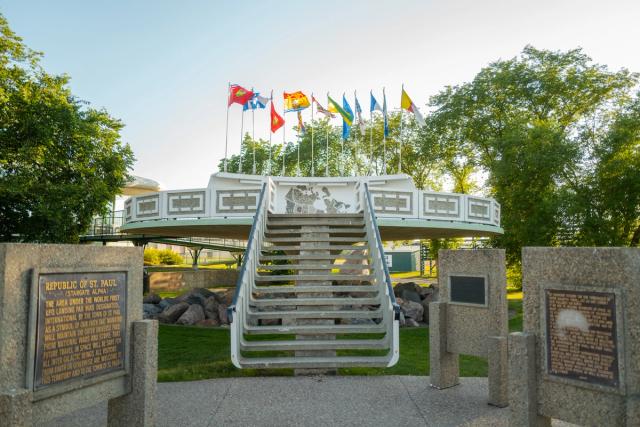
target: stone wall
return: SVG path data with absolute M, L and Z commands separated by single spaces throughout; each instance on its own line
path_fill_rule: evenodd
M 152 292 L 165 291 L 173 291 L 197 288 L 205 288 L 222 285 L 231 286 L 235 286 L 238 278 L 238 270 L 234 269 L 201 269 L 199 270 L 182 270 L 163 272 L 149 272 L 150 282 L 150 289 Z

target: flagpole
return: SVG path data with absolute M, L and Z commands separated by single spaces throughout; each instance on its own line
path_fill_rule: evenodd
M 302 124 L 302 118 L 301 113 L 299 110 L 297 113 L 299 120 L 297 134 L 297 157 L 296 176 L 300 177 L 299 176 L 301 175 L 300 164 L 300 150 L 301 140 L 300 136 Z
M 402 172 L 402 155 L 403 133 L 403 113 L 402 102 L 402 98 L 401 96 L 400 118 L 400 127 L 399 144 L 398 146 L 399 154 L 398 173 L 401 174 Z M 404 94 L 404 86 L 402 83 L 402 94 Z
M 228 81 L 227 106 L 226 119 L 226 123 L 225 128 L 226 126 L 225 135 L 225 146 L 224 167 L 224 172 L 227 172 L 227 164 L 228 142 L 228 124 L 229 110 L 230 104 L 229 106 L 230 89 L 231 85 Z
M 329 139 L 330 121 L 331 117 L 330 115 L 327 119 L 326 140 L 326 155 L 325 176 L 329 178 Z M 327 103 L 329 96 L 329 92 L 327 92 Z M 328 103 L 326 104 L 328 109 L 329 107 Z
M 285 122 L 283 126 L 283 152 L 282 150 L 283 162 L 282 167 L 281 176 L 285 176 L 285 167 L 286 147 L 286 136 L 285 138 L 286 130 L 286 118 L 285 120 L 286 114 L 286 110 L 283 110 L 283 121 Z
M 252 137 L 253 157 L 252 174 L 255 175 L 256 173 L 256 161 L 255 140 L 255 108 L 252 108 Z M 253 93 L 253 89 L 252 87 L 252 91 Z
M 356 175 L 357 177 L 359 168 L 358 167 L 358 140 L 357 135 L 354 131 L 354 169 L 353 173 L 355 177 Z M 357 105 L 358 105 L 356 92 L 354 89 L 354 108 L 355 112 L 354 117 L 354 124 L 355 122 L 356 117 L 358 114 L 358 110 Z M 358 125 L 360 124 L 359 122 Z
M 244 106 L 243 109 L 241 119 L 241 138 L 240 151 L 239 168 L 238 173 L 242 174 L 242 163 L 243 155 L 242 157 L 243 137 L 243 128 L 244 110 Z
M 385 123 L 387 111 L 386 110 L 386 98 L 385 89 L 383 86 L 383 124 L 383 175 L 387 175 L 386 153 L 386 132 Z
M 374 157 L 373 152 L 373 140 L 372 142 L 373 136 L 373 110 L 370 106 L 370 154 L 369 175 L 373 175 L 373 159 Z M 372 92 L 370 92 L 370 96 L 372 96 Z
M 311 105 L 311 176 L 313 177 L 315 176 L 314 163 L 314 128 L 313 130 L 314 124 L 313 122 L 314 118 L 314 105 L 313 98 L 314 100 L 313 91 L 311 94 L 312 98 Z
M 330 122 L 330 118 L 327 119 L 326 138 L 326 159 L 325 176 L 329 177 L 329 136 Z
M 271 175 L 272 163 L 272 133 L 273 133 L 271 129 L 272 126 L 271 119 L 270 117 L 269 136 L 269 155 L 268 164 L 267 175 Z M 271 104 L 271 108 L 273 108 L 273 90 L 271 90 L 270 100 Z

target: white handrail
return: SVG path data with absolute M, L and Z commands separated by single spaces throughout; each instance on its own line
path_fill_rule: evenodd
M 232 303 L 227 309 L 230 323 L 231 339 L 231 358 L 232 362 L 237 368 L 241 368 L 240 362 L 239 343 L 243 333 L 242 328 L 244 321 L 243 317 L 246 312 L 247 304 L 257 269 L 268 209 L 267 183 L 264 183 L 261 190 L 256 213 L 248 241 L 247 246 L 236 286 L 236 289 Z M 243 308 L 237 310 L 238 305 Z
M 368 239 L 368 246 L 370 262 L 373 267 L 375 279 L 380 291 L 379 295 L 386 295 L 387 306 L 385 312 L 385 318 L 392 315 L 392 321 L 386 322 L 389 326 L 387 331 L 393 338 L 391 349 L 391 358 L 387 366 L 393 366 L 397 363 L 399 356 L 399 331 L 400 307 L 397 303 L 394 294 L 390 275 L 386 261 L 383 247 L 369 190 L 367 183 L 364 183 L 363 196 L 364 202 L 362 202 Z

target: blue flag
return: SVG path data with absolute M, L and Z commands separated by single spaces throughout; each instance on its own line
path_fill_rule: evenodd
M 362 118 L 362 110 L 358 100 L 357 97 L 354 91 L 355 102 L 356 116 L 357 114 L 359 126 L 361 133 L 365 134 L 365 126 L 364 122 Z
M 262 97 L 258 92 L 254 92 L 253 96 L 251 97 L 249 101 L 243 105 L 243 111 L 252 110 L 258 109 L 258 108 L 262 109 L 266 108 L 267 103 L 269 102 L 269 98 Z
M 384 89 L 383 90 L 383 109 L 384 129 L 384 136 L 388 138 L 389 133 L 388 120 L 387 108 L 386 95 Z
M 342 136 L 344 140 L 348 139 L 350 132 L 351 127 L 343 118 L 343 131 Z M 352 110 L 348 103 L 344 94 L 343 95 L 343 108 L 348 115 L 348 116 L 353 117 L 354 117 L 354 115 Z
M 373 95 L 371 90 L 370 95 L 371 99 L 370 106 L 370 112 L 378 111 L 383 112 L 383 109 L 377 101 Z

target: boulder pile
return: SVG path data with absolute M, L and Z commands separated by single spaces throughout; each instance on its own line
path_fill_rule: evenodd
M 160 323 L 170 324 L 208 326 L 221 326 L 229 324 L 227 309 L 232 301 L 235 288 L 216 291 L 212 291 L 205 288 L 195 288 L 175 298 L 162 298 L 158 295 L 152 293 L 143 297 L 143 311 L 145 319 L 157 319 Z M 429 303 L 437 299 L 437 287 L 423 287 L 413 282 L 399 283 L 394 288 L 394 293 L 401 310 L 401 326 L 417 327 L 421 323 L 429 324 Z M 373 319 L 343 319 L 341 323 L 349 324 L 374 323 Z M 262 320 L 263 324 L 280 324 L 279 318 L 271 320 Z M 361 310 L 376 310 L 377 306 L 362 306 Z M 344 296 L 352 296 L 346 292 Z M 266 307 L 262 309 L 274 309 Z
M 437 290 L 434 286 L 428 287 L 423 287 L 414 282 L 398 283 L 394 288 L 394 293 L 397 302 L 400 306 L 401 310 L 401 326 L 410 326 L 414 327 L 419 326 L 419 323 L 429 323 L 429 303 L 437 300 Z
M 143 318 L 148 319 L 157 319 L 160 323 L 186 325 L 213 326 L 228 325 L 227 307 L 232 303 L 234 288 L 213 292 L 205 288 L 194 288 L 176 298 L 162 298 L 156 294 L 149 294 L 143 297 Z

